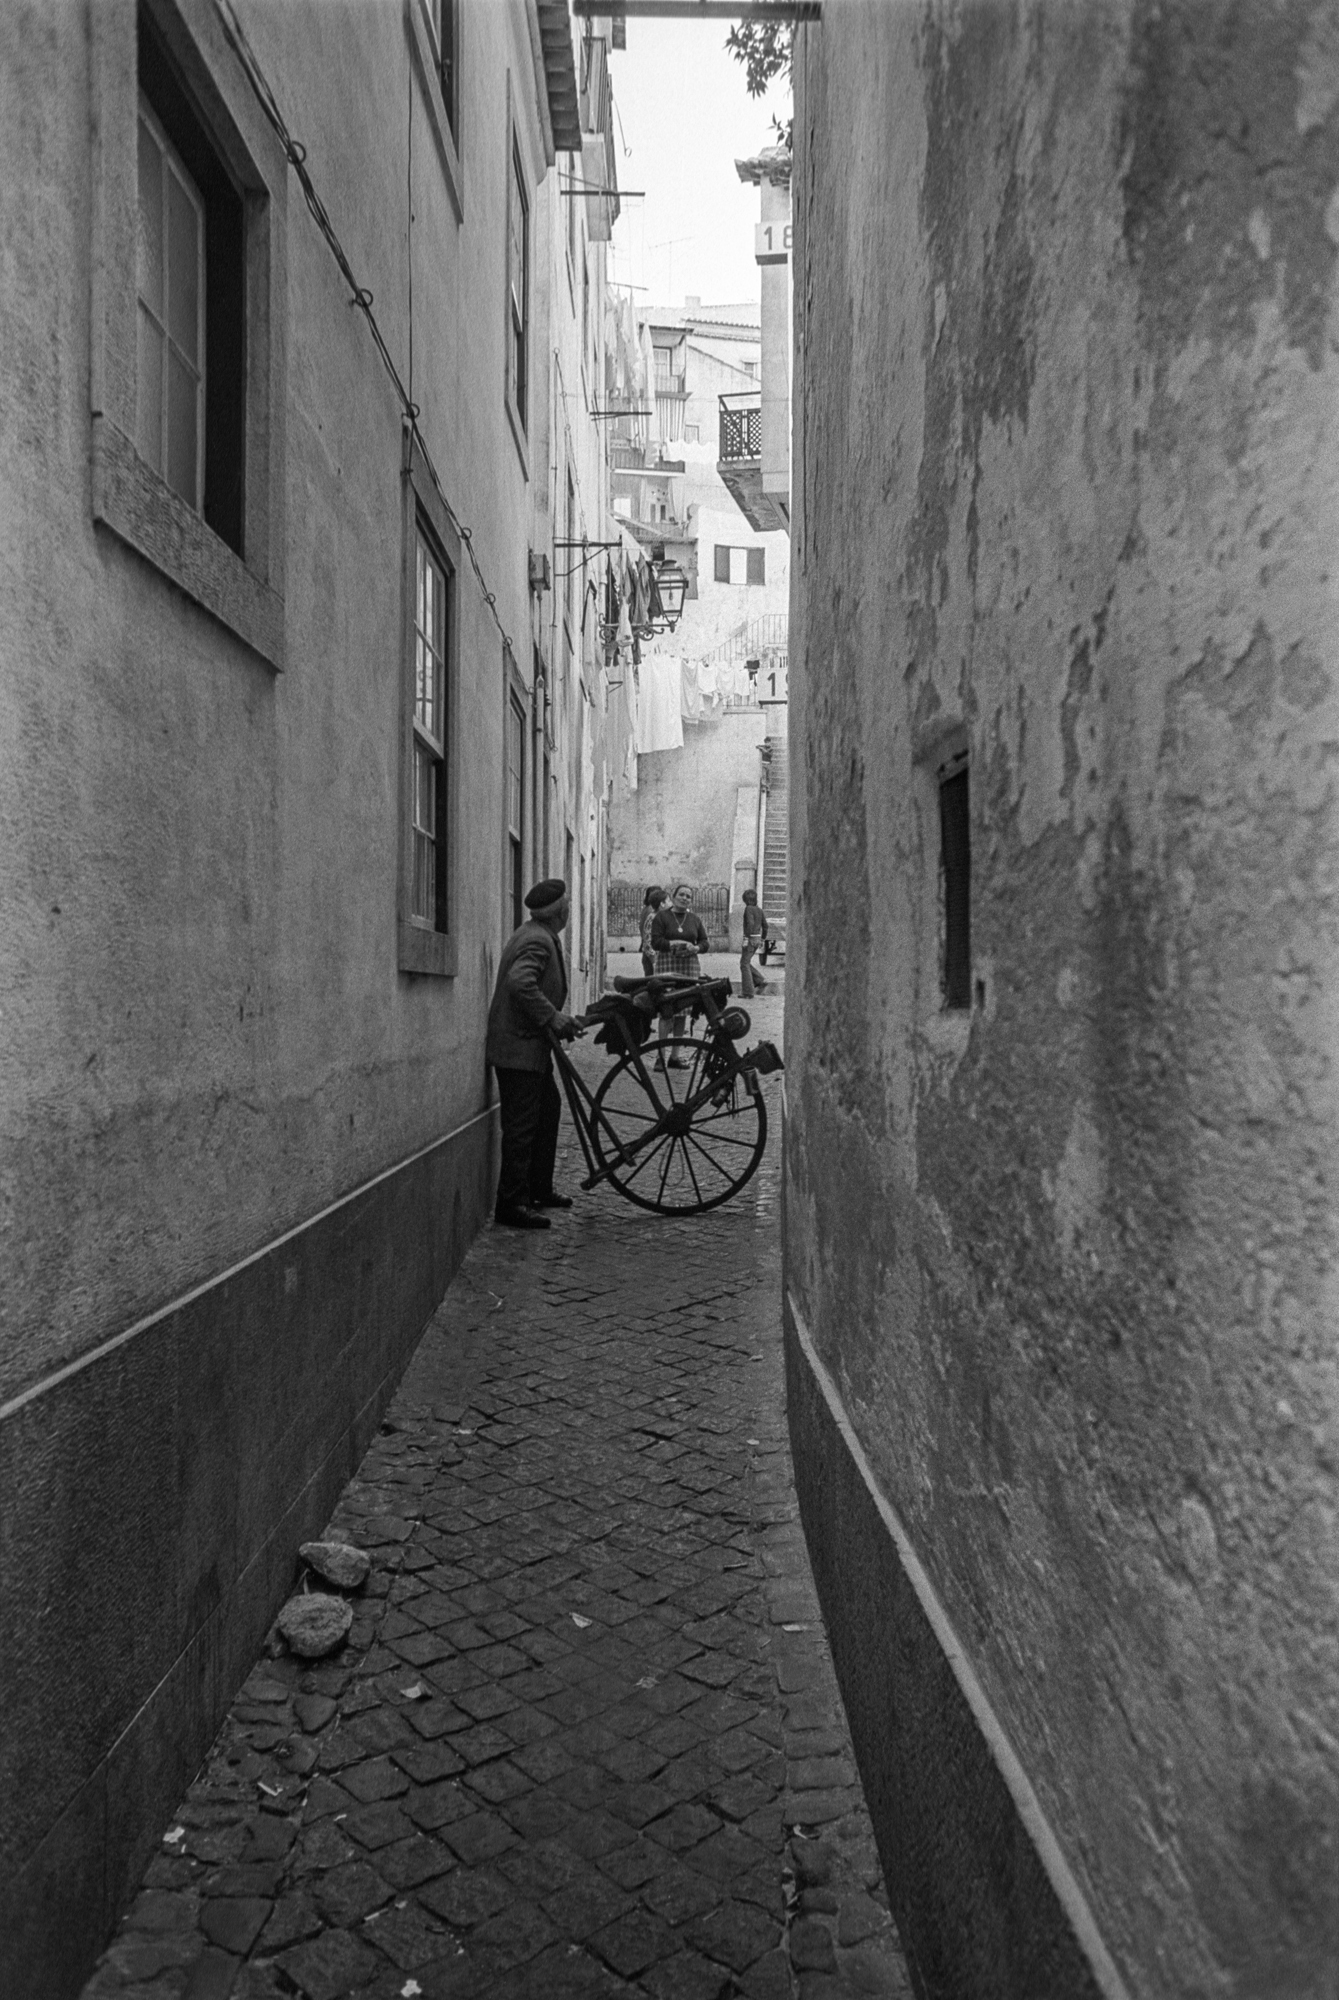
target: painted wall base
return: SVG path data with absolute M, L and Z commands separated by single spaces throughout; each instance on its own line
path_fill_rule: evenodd
M 0 1764 L 0 1993 L 54 2000 L 77 1994 L 294 1582 L 297 1544 L 319 1532 L 365 1450 L 415 1345 L 485 1215 L 493 1180 L 496 1113 L 488 1112 L 0 1412 L 0 1646 L 6 1706 Z
M 789 1424 L 801 1516 L 895 1920 L 922 2000 L 1110 2000 L 1125 1992 L 1047 1830 L 1038 1838 L 1036 1799 L 1018 1804 L 1027 1780 L 1001 1769 L 1013 1757 L 982 1715 L 980 1690 L 964 1691 L 964 1663 L 927 1600 L 927 1580 L 891 1530 L 888 1514 L 790 1299 L 786 1298 L 785 1337 Z

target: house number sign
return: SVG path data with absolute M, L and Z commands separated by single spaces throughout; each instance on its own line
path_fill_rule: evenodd
M 768 222 L 755 225 L 755 261 L 761 265 L 787 263 L 790 255 L 793 223 Z

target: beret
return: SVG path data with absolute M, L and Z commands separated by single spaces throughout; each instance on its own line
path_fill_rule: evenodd
M 567 894 L 567 883 L 560 878 L 549 878 L 535 885 L 524 897 L 525 907 L 536 911 L 545 909 Z

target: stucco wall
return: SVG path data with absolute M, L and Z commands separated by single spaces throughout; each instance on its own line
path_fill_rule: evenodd
M 758 783 L 760 764 L 758 752 L 766 734 L 766 712 L 757 709 L 729 711 L 698 723 L 684 723 L 684 748 L 646 754 L 638 757 L 638 788 L 619 799 L 611 821 L 611 879 L 671 886 L 680 879 L 695 885 L 730 882 L 737 789 Z
M 460 208 L 439 156 L 432 66 L 415 59 L 418 0 L 239 1 L 238 13 L 419 414 L 419 429 L 496 599 L 496 619 L 462 549 L 456 581 L 451 978 L 398 970 L 397 873 L 405 822 L 406 510 L 401 403 L 293 174 L 279 162 L 269 217 L 286 244 L 269 316 L 287 351 L 271 416 L 284 590 L 277 669 L 95 518 L 90 465 L 101 287 L 134 286 L 134 267 L 108 266 L 102 201 L 135 216 L 135 0 L 55 0 L 0 14 L 0 830 L 0 1454 L 6 1474 L 0 1561 L 12 1678 L 0 1823 L 7 1991 L 74 1991 L 90 1956 L 289 1585 L 296 1541 L 319 1526 L 491 1197 L 495 1150 L 482 1033 L 503 927 L 505 665 L 501 621 L 527 692 L 540 610 L 528 587 L 527 552 L 551 539 L 544 201 L 554 208 L 537 26 L 523 1 L 462 9 Z M 530 433 L 518 441 L 505 411 L 505 222 L 513 134 L 531 183 L 533 246 Z M 598 745 L 572 691 L 550 723 L 561 810 L 593 853 Z M 210 0 L 175 0 L 173 22 L 235 122 L 260 119 Z M 586 470 L 600 453 L 597 426 L 575 423 Z M 48 1704 L 56 1687 L 76 1725 L 52 1727 Z
M 1332 768 L 1339 736 L 1334 551 L 1339 524 L 1335 247 L 1339 234 L 1339 46 L 1330 9 L 1055 5 L 835 9 L 802 38 L 797 136 L 797 532 L 792 627 L 792 920 L 788 969 L 788 1286 L 878 1482 L 901 1521 L 1131 1993 L 1329 1996 L 1339 1961 L 1338 1371 L 1334 1343 L 1336 848 Z M 941 1009 L 936 765 L 958 742 L 970 748 L 973 1008 Z M 865 1609 L 835 1585 L 829 1615 L 859 1624 Z
M 461 778 L 468 789 L 455 870 L 461 955 L 456 979 L 409 979 L 397 972 L 395 939 L 402 633 L 401 425 L 393 388 L 289 177 L 286 672 L 277 674 L 90 518 L 88 473 L 90 98 L 85 8 L 64 0 L 10 17 L 3 66 L 10 171 L 3 178 L 3 343 L 10 360 L 0 384 L 0 627 L 3 637 L 0 833 L 5 858 L 0 1062 L 6 1279 L 0 1299 L 0 1395 L 23 1387 L 462 1121 L 485 1101 L 480 1022 L 500 936 L 502 641 L 466 565 L 459 581 Z M 499 614 L 527 653 L 526 482 L 504 421 L 498 343 L 477 327 L 479 297 L 502 298 L 505 145 L 478 145 L 470 155 L 470 227 L 457 228 L 420 104 L 414 305 L 424 432 L 499 594 Z M 410 55 L 398 7 L 295 5 L 258 11 L 249 28 L 295 132 L 310 135 L 311 168 L 400 366 L 409 367 L 405 157 L 383 135 L 405 132 L 411 97 Z M 523 22 L 499 7 L 470 15 L 471 57 L 504 118 L 507 62 L 530 71 Z

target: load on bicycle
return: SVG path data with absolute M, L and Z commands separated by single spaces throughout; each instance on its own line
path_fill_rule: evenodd
M 666 1214 L 688 1214 L 712 1209 L 739 1192 L 757 1170 L 767 1141 L 766 1107 L 758 1079 L 785 1066 L 773 1043 L 763 1040 L 746 1051 L 737 1047 L 752 1025 L 746 1009 L 730 1003 L 730 979 L 685 979 L 670 972 L 613 980 L 615 990 L 591 1003 L 584 1020 L 615 1061 L 592 1093 L 559 1044 L 555 1052 L 588 1169 L 584 1189 L 606 1179 L 630 1202 Z M 650 1042 L 655 1017 L 666 1017 L 683 1030 Z

